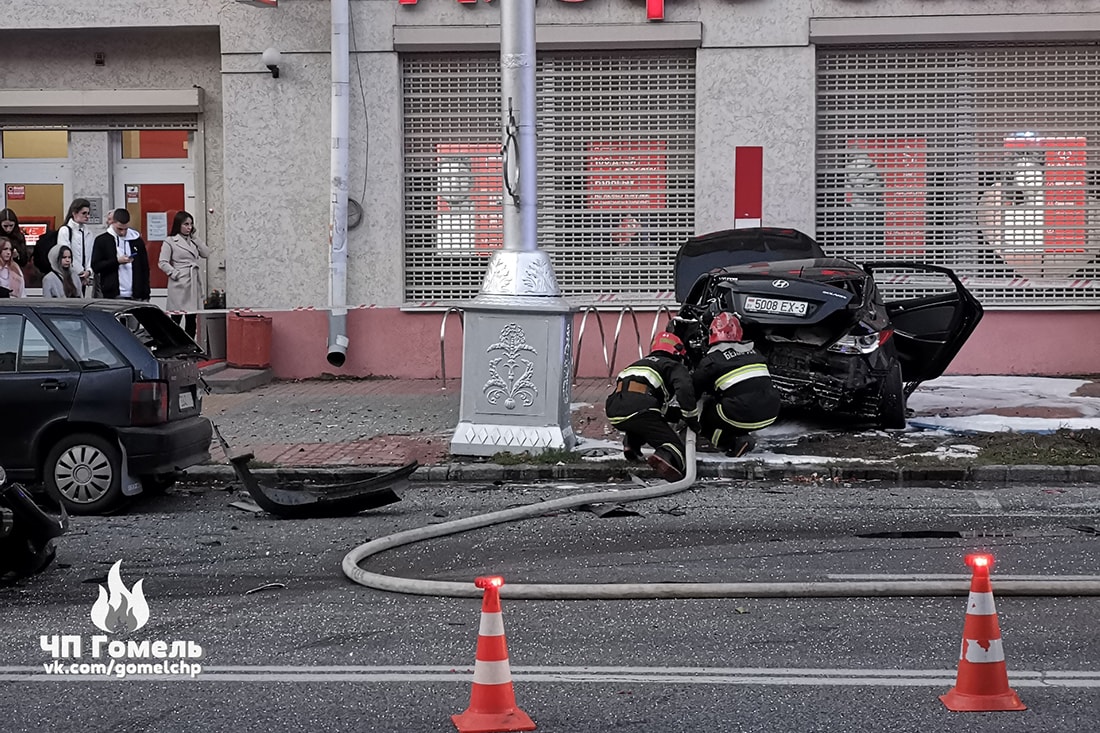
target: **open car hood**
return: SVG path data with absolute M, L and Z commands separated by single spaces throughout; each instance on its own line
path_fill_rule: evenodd
M 826 258 L 825 254 L 812 238 L 795 229 L 762 227 L 719 231 L 690 238 L 682 245 L 677 253 L 674 266 L 675 293 L 677 301 L 683 302 L 699 276 L 712 270 L 763 262 Z

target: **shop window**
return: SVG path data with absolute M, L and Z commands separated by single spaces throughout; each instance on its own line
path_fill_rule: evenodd
M 612 292 L 623 302 L 636 305 L 662 302 L 672 288 L 672 268 L 677 249 L 695 228 L 695 52 L 676 51 L 540 52 L 536 72 L 537 121 L 538 243 L 551 257 L 561 294 L 575 302 L 594 302 Z M 403 58 L 405 201 L 405 298 L 407 302 L 464 300 L 477 295 L 491 254 L 503 245 L 502 174 L 499 58 L 486 54 L 410 54 Z
M 186 130 L 130 130 L 122 132 L 122 159 L 187 159 L 189 155 L 189 138 L 190 132 Z
M 32 130 L 24 131 L 12 130 L 2 132 L 2 158 L 14 159 L 68 158 L 68 130 Z
M 960 46 L 830 48 L 818 52 L 817 171 L 817 239 L 827 253 L 860 261 L 911 259 L 951 267 L 985 306 L 1088 307 L 1100 304 L 1100 156 L 1096 153 L 1100 132 L 1100 52 L 1093 46 L 984 44 Z M 934 281 L 904 276 L 881 284 L 887 299 L 917 298 L 936 293 Z

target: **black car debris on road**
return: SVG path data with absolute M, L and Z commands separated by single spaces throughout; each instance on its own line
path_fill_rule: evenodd
M 906 399 L 920 383 L 940 376 L 976 327 L 984 309 L 950 268 L 907 261 L 889 261 L 859 264 L 841 258 L 829 257 L 811 237 L 795 229 L 748 228 L 715 232 L 691 238 L 679 249 L 675 264 L 675 293 L 681 308 L 669 327 L 684 341 L 693 364 L 706 353 L 708 325 L 718 312 L 730 311 L 740 318 L 745 336 L 765 358 L 785 406 L 851 414 L 892 430 L 906 427 Z M 919 279 L 922 290 L 933 294 L 884 303 L 875 279 L 876 274 Z
M 198 363 L 204 356 L 202 349 L 156 305 L 124 300 L 47 300 L 13 299 L 0 301 L 0 408 L 4 437 L 0 444 L 0 462 L 11 480 L 43 484 L 47 493 L 71 514 L 94 514 L 117 510 L 130 495 L 170 487 L 178 471 L 208 460 L 213 427 L 203 415 Z

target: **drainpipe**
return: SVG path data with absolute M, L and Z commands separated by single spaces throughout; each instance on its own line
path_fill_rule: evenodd
M 334 367 L 344 366 L 349 340 L 347 334 L 347 229 L 349 157 L 349 72 L 350 64 L 349 41 L 349 0 L 331 0 L 331 57 L 332 79 L 331 122 L 331 172 L 329 334 L 327 360 Z

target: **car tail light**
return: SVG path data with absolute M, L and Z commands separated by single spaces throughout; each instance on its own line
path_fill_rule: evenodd
M 847 354 L 871 354 L 890 339 L 894 331 L 888 328 L 876 333 L 871 333 L 860 336 L 850 335 L 841 337 L 827 349 L 832 352 Z
M 164 382 L 152 381 L 134 383 L 132 387 L 130 416 L 132 425 L 152 425 L 168 422 L 168 384 Z

